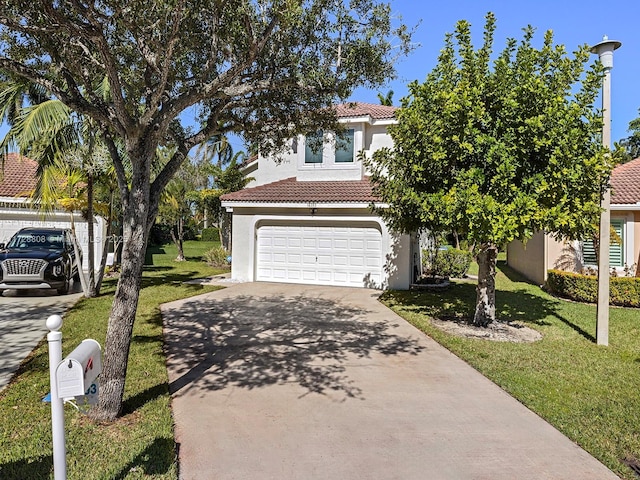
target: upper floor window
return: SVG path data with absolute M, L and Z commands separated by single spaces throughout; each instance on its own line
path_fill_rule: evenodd
M 325 163 L 329 164 L 342 163 L 354 163 L 354 143 L 355 129 L 348 129 L 337 135 L 331 134 L 326 134 L 321 130 L 315 133 L 307 135 L 305 141 L 304 164 L 321 164 Z
M 307 135 L 305 143 L 305 155 L 304 160 L 305 164 L 310 164 L 323 163 L 323 154 L 324 138 L 323 131 L 321 130 L 313 134 Z
M 354 129 L 348 129 L 336 138 L 335 153 L 335 162 L 338 163 L 354 162 Z

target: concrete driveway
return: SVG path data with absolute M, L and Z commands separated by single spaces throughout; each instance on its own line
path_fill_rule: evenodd
M 0 391 L 8 384 L 13 374 L 18 368 L 24 359 L 48 333 L 45 323 L 49 316 L 55 314 L 63 315 L 65 311 L 75 303 L 82 294 L 79 282 L 73 284 L 70 294 L 61 296 L 54 290 L 39 289 L 18 291 L 14 290 L 7 290 L 0 294 L 0 337 L 1 341 L 0 368 Z
M 403 479 L 617 479 L 611 471 L 461 360 L 401 319 L 377 301 L 378 292 L 370 290 L 260 283 L 248 283 L 162 306 L 181 479 Z

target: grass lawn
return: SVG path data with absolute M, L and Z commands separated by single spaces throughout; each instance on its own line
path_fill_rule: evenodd
M 609 347 L 597 346 L 595 342 L 596 306 L 574 303 L 552 297 L 536 286 L 527 282 L 499 261 L 496 283 L 497 316 L 504 320 L 518 321 L 541 332 L 544 336 L 541 341 L 528 344 L 503 343 L 456 337 L 443 332 L 432 325 L 429 318 L 449 318 L 472 314 L 475 304 L 475 283 L 453 282 L 451 288 L 444 292 L 386 292 L 381 299 L 393 310 L 470 364 L 580 445 L 623 478 L 631 480 L 638 478 L 624 462 L 640 460 L 640 309 L 611 307 Z
M 220 287 L 183 284 L 185 280 L 220 273 L 200 260 L 203 253 L 218 242 L 185 242 L 186 262 L 175 262 L 176 250 L 172 245 L 148 249 L 142 288 L 130 352 L 124 402 L 124 415 L 114 423 L 96 425 L 69 405 L 65 406 L 67 473 L 69 479 L 125 479 L 144 478 L 177 479 L 177 464 L 166 369 L 162 345 L 162 325 L 159 304 L 215 290 Z M 0 479 L 48 479 L 53 477 L 50 404 L 40 401 L 49 390 L 48 348 L 44 331 L 44 339 L 23 364 L 11 383 L 0 395 Z M 93 299 L 82 299 L 64 316 L 63 335 L 63 357 L 85 338 L 93 338 L 104 345 L 108 317 L 117 280 L 106 280 L 101 297 Z

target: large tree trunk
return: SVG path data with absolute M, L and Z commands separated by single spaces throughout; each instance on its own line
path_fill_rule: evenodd
M 128 153 L 130 157 L 138 160 L 133 167 L 133 174 L 130 187 L 127 194 L 122 193 L 123 207 L 123 242 L 122 267 L 109 318 L 103 358 L 103 368 L 100 377 L 100 391 L 98 403 L 90 412 L 92 419 L 100 421 L 113 421 L 120 415 L 124 396 L 126 374 L 133 330 L 139 298 L 146 248 L 153 217 L 157 211 L 157 200 L 154 206 L 151 199 L 149 175 L 151 156 L 145 156 L 144 146 L 140 150 Z
M 476 258 L 479 266 L 476 306 L 473 323 L 477 326 L 485 327 L 495 320 L 495 282 L 497 251 L 497 247 L 492 244 L 482 244 Z

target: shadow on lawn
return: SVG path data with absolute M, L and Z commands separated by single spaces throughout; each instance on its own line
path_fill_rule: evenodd
M 385 355 L 416 354 L 422 350 L 415 339 L 396 334 L 390 322 L 369 320 L 367 311 L 331 300 L 300 295 L 295 297 L 275 296 L 250 296 L 244 295 L 228 298 L 201 297 L 182 305 L 180 309 L 164 311 L 166 341 L 172 393 L 191 390 L 217 390 L 232 386 L 250 389 L 269 385 L 294 383 L 302 387 L 303 395 L 310 393 L 325 394 L 329 392 L 343 396 L 342 402 L 348 398 L 363 398 L 363 392 L 346 374 L 347 365 L 356 358 L 364 358 L 376 353 Z
M 23 459 L 11 462 L 0 464 L 0 479 L 7 480 L 11 479 L 48 480 L 52 478 L 53 464 L 53 457 L 51 455 L 27 459 Z
M 436 292 L 388 292 L 383 294 L 383 298 L 402 306 L 405 310 L 412 311 L 431 317 L 445 320 L 472 321 L 475 308 L 476 296 L 476 284 L 468 282 L 454 282 L 449 290 Z M 496 289 L 496 315 L 499 320 L 544 326 L 552 324 L 547 318 L 554 317 L 588 340 L 595 341 L 594 336 L 566 318 L 560 312 L 558 301 L 552 297 L 545 294 L 539 295 L 531 292 L 531 288 L 524 286 L 512 290 Z M 522 283 L 534 285 L 509 267 L 503 262 L 498 262 L 498 270 L 515 284 Z
M 112 478 L 115 480 L 122 480 L 131 476 L 138 478 L 157 475 L 163 475 L 169 472 L 175 457 L 175 439 L 157 438 L 151 443 L 116 475 Z

